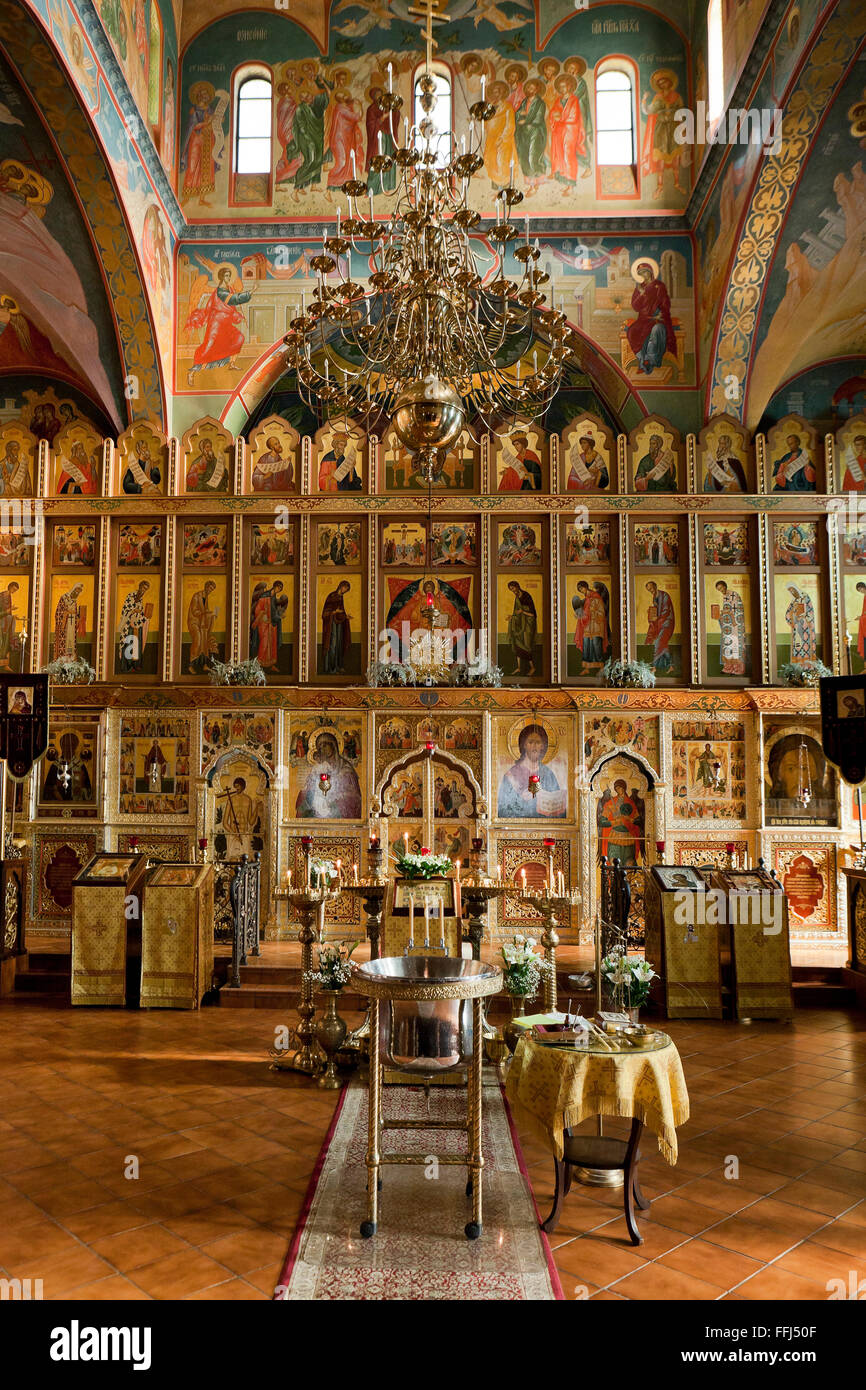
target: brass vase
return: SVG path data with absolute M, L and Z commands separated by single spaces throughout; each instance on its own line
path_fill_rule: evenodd
M 338 1089 L 342 1084 L 337 1074 L 335 1058 L 345 1040 L 348 1029 L 346 1022 L 337 1014 L 336 1006 L 341 990 L 323 990 L 319 993 L 326 999 L 325 1012 L 314 1024 L 314 1033 L 316 1040 L 326 1056 L 326 1068 L 323 1074 L 318 1080 L 318 1087 L 325 1089 Z
M 518 1042 L 523 1035 L 525 1030 L 515 1025 L 515 1019 L 525 1016 L 525 996 L 510 995 L 511 1013 L 511 1019 L 503 1027 L 503 1038 L 509 1051 L 513 1056 Z

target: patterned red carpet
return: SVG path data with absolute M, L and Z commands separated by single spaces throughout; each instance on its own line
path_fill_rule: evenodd
M 366 1209 L 367 1087 L 356 1081 L 347 1088 L 312 1181 L 311 1192 L 289 1252 L 277 1295 L 277 1300 L 551 1300 L 563 1297 L 545 1236 L 538 1229 L 538 1219 L 518 1143 L 498 1084 L 485 1084 L 483 1117 L 484 1189 L 484 1230 L 479 1240 L 468 1242 L 463 1231 L 469 1216 L 465 1168 L 437 1165 L 431 1156 L 423 1166 L 396 1165 L 383 1167 L 378 1230 L 373 1239 L 361 1240 L 358 1230 Z M 430 1088 L 429 1108 L 422 1088 L 384 1087 L 385 1118 L 463 1118 L 466 1092 L 460 1088 Z M 382 1152 L 452 1153 L 465 1151 L 466 1135 L 448 1131 L 386 1130 Z

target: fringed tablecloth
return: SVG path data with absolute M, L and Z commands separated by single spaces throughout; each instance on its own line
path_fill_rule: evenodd
M 519 1041 L 506 1083 L 506 1095 L 516 1117 L 532 1128 L 560 1160 L 564 1151 L 564 1130 L 577 1127 L 583 1120 L 598 1115 L 637 1118 L 657 1137 L 659 1150 L 670 1165 L 676 1164 L 678 1151 L 676 1129 L 689 1119 L 689 1102 L 680 1056 L 673 1042 L 655 1051 L 602 1054 L 543 1046 L 525 1037 Z

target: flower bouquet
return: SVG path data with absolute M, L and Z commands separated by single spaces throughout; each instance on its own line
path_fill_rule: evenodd
M 395 862 L 399 874 L 406 879 L 423 880 L 445 876 L 453 869 L 452 861 L 448 856 L 432 854 L 428 851 L 423 850 L 419 853 L 395 852 Z
M 616 948 L 600 962 L 602 974 L 615 998 L 625 1009 L 638 1009 L 648 1001 L 651 980 L 658 977 L 650 963 L 640 957 L 626 955 L 621 949 Z
M 310 858 L 310 887 L 314 889 L 331 887 L 332 881 L 339 878 L 339 869 L 333 860 L 321 858 Z
M 358 941 L 350 942 L 342 941 L 337 943 L 321 945 L 317 950 L 317 969 L 305 973 L 304 979 L 307 984 L 318 990 L 339 992 L 349 981 L 356 967 L 350 959 L 358 945 Z
M 514 937 L 513 942 L 504 944 L 501 949 L 504 989 L 512 998 L 531 999 L 535 997 L 542 981 L 550 972 L 550 964 L 535 952 L 536 939 L 519 934 Z

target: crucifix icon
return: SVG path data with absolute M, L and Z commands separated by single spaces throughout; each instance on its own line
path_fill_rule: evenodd
M 439 6 L 444 6 L 445 0 L 424 0 L 423 8 L 409 5 L 408 10 L 409 14 L 426 20 L 426 27 L 421 31 L 426 43 L 426 67 L 429 72 L 432 65 L 432 50 L 438 47 L 433 28 L 434 24 L 450 21 L 450 16 Z

